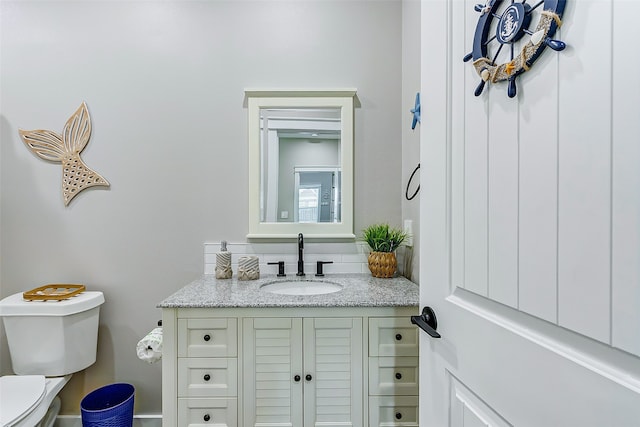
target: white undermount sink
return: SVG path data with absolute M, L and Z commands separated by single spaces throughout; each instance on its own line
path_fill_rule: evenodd
M 327 294 L 340 291 L 344 288 L 336 283 L 325 281 L 303 280 L 295 279 L 297 280 L 287 280 L 271 282 L 261 286 L 261 289 L 267 292 L 285 295 L 316 295 Z

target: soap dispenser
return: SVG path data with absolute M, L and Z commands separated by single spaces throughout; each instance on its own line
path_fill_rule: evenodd
M 227 279 L 231 278 L 233 273 L 231 266 L 231 253 L 227 251 L 227 242 L 223 240 L 221 243 L 220 253 L 219 251 L 216 255 L 216 264 L 215 271 L 216 279 Z

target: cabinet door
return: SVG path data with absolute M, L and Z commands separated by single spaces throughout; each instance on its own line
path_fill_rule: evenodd
M 357 426 L 363 426 L 363 362 L 362 318 L 304 318 L 304 376 L 304 427 Z
M 243 406 L 244 426 L 297 427 L 302 426 L 302 398 L 303 390 L 302 357 L 302 318 L 245 318 L 243 326 Z M 296 382 L 295 375 L 301 376 Z

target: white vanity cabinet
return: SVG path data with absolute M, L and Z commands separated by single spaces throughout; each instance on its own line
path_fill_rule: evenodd
M 163 427 L 209 426 L 335 427 L 394 426 L 417 426 L 418 390 L 418 329 L 410 323 L 410 316 L 416 314 L 417 307 L 288 307 L 284 308 L 163 308 Z

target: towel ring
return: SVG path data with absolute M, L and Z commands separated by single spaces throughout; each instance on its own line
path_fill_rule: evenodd
M 406 189 L 405 194 L 406 199 L 410 201 L 411 200 L 417 195 L 420 189 L 419 183 L 414 193 L 410 196 L 409 195 L 409 188 L 412 181 L 415 175 L 420 168 L 420 163 L 419 163 L 410 176 L 409 180 L 408 180 Z

